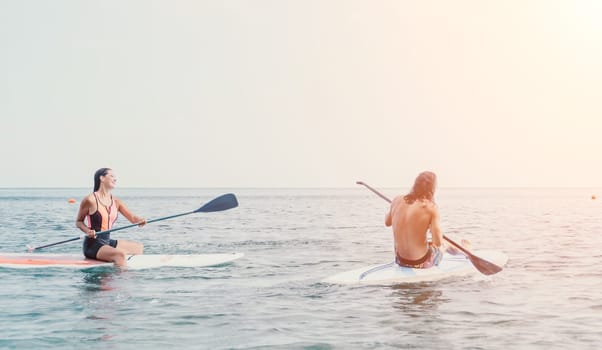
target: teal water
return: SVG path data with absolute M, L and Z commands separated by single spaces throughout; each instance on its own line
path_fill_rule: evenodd
M 112 238 L 144 241 L 146 253 L 191 254 L 239 251 L 246 256 L 229 265 L 209 268 L 170 268 L 130 271 L 107 269 L 88 272 L 56 269 L 18 270 L 0 268 L 0 349 L 169 349 L 414 349 L 597 349 L 602 339 L 602 252 L 602 200 L 591 200 L 591 194 L 602 195 L 602 189 L 441 189 L 437 195 L 445 234 L 454 239 L 469 238 L 476 248 L 503 250 L 510 258 L 503 272 L 489 277 L 477 275 L 426 283 L 385 286 L 342 286 L 320 283 L 323 278 L 345 270 L 391 261 L 391 232 L 382 225 L 387 204 L 363 188 L 338 189 L 116 189 L 115 193 L 136 213 L 151 219 L 193 210 L 222 193 L 235 192 L 241 206 L 225 212 L 186 216 L 113 233 Z M 87 189 L 0 189 L 0 252 L 23 252 L 27 244 L 39 245 L 78 236 L 73 224 L 78 204 L 68 204 L 68 198 L 82 199 Z M 79 253 L 79 241 L 47 249 L 46 252 Z M 402 192 L 398 189 L 383 189 L 389 197 Z M 116 226 L 128 224 L 120 218 Z

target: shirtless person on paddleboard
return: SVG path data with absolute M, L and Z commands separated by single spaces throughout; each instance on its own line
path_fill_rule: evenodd
M 428 268 L 439 264 L 445 251 L 451 254 L 460 254 L 459 250 L 444 242 L 439 223 L 439 212 L 434 200 L 434 196 L 436 185 L 436 174 L 427 171 L 419 174 L 410 192 L 404 196 L 398 196 L 391 203 L 390 209 L 385 218 L 386 227 L 392 226 L 394 235 L 394 243 L 396 258 L 396 263 L 402 266 L 414 268 Z M 466 240 L 462 240 L 462 246 L 469 249 L 471 244 Z M 432 237 L 430 242 L 427 238 L 427 233 L 430 229 Z

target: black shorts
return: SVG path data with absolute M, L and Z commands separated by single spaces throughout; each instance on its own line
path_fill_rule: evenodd
M 106 244 L 103 244 L 98 241 L 100 240 L 95 239 L 91 239 L 86 237 L 84 241 L 83 248 L 83 250 L 84 256 L 90 259 L 96 259 L 96 256 L 100 248 Z M 108 245 L 116 249 L 118 241 L 111 238 Z

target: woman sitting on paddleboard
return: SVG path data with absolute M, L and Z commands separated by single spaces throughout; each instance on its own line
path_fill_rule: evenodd
M 111 194 L 112 189 L 115 188 L 116 180 L 115 176 L 110 168 L 102 168 L 97 170 L 94 176 L 94 191 L 82 200 L 77 217 L 76 226 L 88 236 L 84 238 L 83 249 L 83 253 L 87 258 L 112 262 L 119 266 L 126 266 L 125 255 L 142 254 L 143 250 L 143 244 L 136 242 L 110 239 L 110 233 L 98 235 L 95 233 L 111 229 L 117 218 L 118 213 L 122 214 L 132 223 L 136 223 L 142 226 L 146 223 L 146 219 L 136 216 L 125 206 L 121 200 Z M 87 217 L 88 226 L 84 221 Z
M 395 260 L 398 265 L 413 268 L 428 268 L 439 264 L 445 251 L 451 254 L 460 254 L 459 250 L 454 247 L 443 242 L 443 237 L 439 223 L 439 212 L 434 200 L 434 196 L 436 185 L 436 174 L 427 171 L 419 174 L 410 193 L 395 198 L 391 203 L 390 209 L 385 218 L 386 227 L 392 226 L 394 235 Z M 462 240 L 462 247 L 469 248 L 470 242 Z M 427 238 L 427 233 L 430 229 L 431 235 L 431 242 Z

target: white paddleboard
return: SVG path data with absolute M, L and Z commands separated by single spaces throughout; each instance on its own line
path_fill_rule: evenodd
M 47 254 L 25 253 L 0 253 L 0 267 L 11 268 L 61 268 L 88 269 L 103 266 L 113 266 L 113 263 L 95 260 L 86 258 L 82 255 L 76 254 Z M 142 269 L 166 267 L 203 267 L 221 265 L 243 257 L 244 253 L 224 253 L 220 254 L 175 255 L 132 255 L 127 257 L 127 265 L 128 269 Z
M 444 255 L 439 265 L 425 269 L 417 269 L 399 266 L 394 262 L 378 265 L 373 265 L 356 269 L 331 276 L 322 282 L 338 284 L 387 284 L 413 282 L 419 282 L 439 280 L 453 276 L 459 276 L 471 274 L 480 273 L 473 265 L 470 260 L 463 255 L 456 255 L 444 254 Z M 507 262 L 508 258 L 503 252 L 488 250 L 474 251 L 473 254 L 478 257 L 493 263 L 499 266 L 504 266 Z

